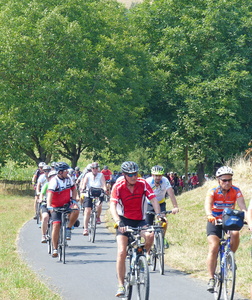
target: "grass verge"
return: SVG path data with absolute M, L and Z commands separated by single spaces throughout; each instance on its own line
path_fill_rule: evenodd
M 33 216 L 33 198 L 31 197 L 6 195 L 0 194 L 0 230 L 1 234 L 0 251 L 0 299 L 11 300 L 19 299 L 20 300 L 45 300 L 43 299 L 52 300 L 59 300 L 61 298 L 46 287 L 26 265 L 26 264 L 22 262 L 17 251 L 16 240 L 19 230 L 25 222 Z

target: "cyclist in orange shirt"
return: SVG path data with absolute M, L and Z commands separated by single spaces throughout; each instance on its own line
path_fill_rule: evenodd
M 218 254 L 219 244 L 222 232 L 222 225 L 216 225 L 216 220 L 221 219 L 224 208 L 230 208 L 234 210 L 236 201 L 241 210 L 246 211 L 246 205 L 242 194 L 239 188 L 232 185 L 232 181 L 233 171 L 230 167 L 224 166 L 217 170 L 216 175 L 219 185 L 209 190 L 206 197 L 205 204 L 205 211 L 208 219 L 207 226 L 207 236 L 209 248 L 207 259 L 207 265 L 209 276 L 210 277 L 207 290 L 212 293 L 214 292 L 214 284 L 215 286 L 214 274 L 216 266 L 217 254 Z M 231 249 L 234 253 L 238 249 L 239 243 L 239 231 L 231 231 Z

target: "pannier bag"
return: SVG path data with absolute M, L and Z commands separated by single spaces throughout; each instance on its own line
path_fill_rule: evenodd
M 226 208 L 223 210 L 222 221 L 222 226 L 225 231 L 231 230 L 236 231 L 238 231 L 242 229 L 244 222 L 243 224 L 244 217 L 244 213 L 243 211 L 228 209 L 230 208 Z
M 90 197 L 99 197 L 103 196 L 103 189 L 99 188 L 96 188 L 92 187 L 89 189 L 89 193 Z

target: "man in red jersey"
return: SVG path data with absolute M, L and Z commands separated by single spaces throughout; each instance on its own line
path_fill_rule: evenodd
M 118 227 L 117 230 L 117 266 L 118 288 L 116 295 L 116 297 L 124 297 L 125 293 L 124 283 L 125 271 L 126 250 L 128 242 L 128 233 L 125 233 L 125 226 L 137 227 L 146 225 L 145 219 L 145 215 L 147 208 L 147 199 L 151 202 L 155 211 L 159 217 L 161 217 L 159 204 L 152 189 L 145 179 L 137 177 L 139 169 L 137 163 L 130 161 L 126 161 L 121 166 L 123 177 L 117 180 L 112 189 L 110 203 L 111 201 L 110 208 L 112 216 Z M 153 242 L 153 233 L 144 232 L 143 235 L 145 239 L 145 247 L 148 252 Z
M 57 163 L 57 170 L 58 174 L 49 182 L 47 193 L 47 208 L 51 210 L 57 207 L 62 207 L 69 202 L 70 207 L 73 208 L 78 209 L 78 206 L 76 200 L 77 193 L 75 185 L 72 180 L 68 174 L 69 165 L 63 162 Z M 58 243 L 61 221 L 61 213 L 59 212 L 52 211 L 51 218 L 53 223 L 52 238 L 53 249 L 54 248 L 52 256 L 57 258 L 58 254 L 57 247 L 58 249 Z M 68 224 L 66 230 L 66 239 L 69 240 L 71 239 L 71 228 L 75 223 L 77 219 L 79 214 L 79 210 L 73 210 L 70 214 Z

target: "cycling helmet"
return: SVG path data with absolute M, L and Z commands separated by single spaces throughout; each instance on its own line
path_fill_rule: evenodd
M 43 170 L 51 170 L 51 167 L 48 165 L 44 165 L 43 168 Z
M 68 171 L 70 175 L 73 175 L 74 171 L 74 169 L 73 168 L 69 168 Z
M 57 169 L 58 173 L 60 171 L 68 170 L 70 167 L 67 163 L 63 162 L 60 162 L 58 163 L 57 164 Z
M 93 162 L 90 167 L 92 168 L 90 169 L 98 168 L 99 166 L 100 165 L 96 162 Z
M 75 167 L 75 171 L 79 171 L 81 169 L 79 167 Z
M 85 171 L 88 170 L 86 171 L 91 171 L 91 165 L 93 164 L 88 164 Z
M 56 168 L 57 164 L 56 162 L 52 162 L 51 165 L 52 168 Z
M 48 177 L 49 178 L 55 175 L 57 175 L 57 171 L 55 170 L 53 170 L 49 172 Z
M 164 173 L 164 169 L 163 167 L 159 165 L 156 165 L 152 167 L 151 172 L 152 175 L 163 175 Z
M 109 167 L 105 165 L 104 168 L 104 170 L 107 170 L 108 168 Z
M 233 170 L 231 168 L 227 166 L 222 166 L 224 167 L 220 167 L 216 172 L 216 176 L 217 178 L 223 175 L 229 175 L 233 176 Z
M 44 162 L 40 162 L 38 165 L 38 167 L 43 167 L 47 164 Z
M 131 161 L 127 161 L 125 162 L 121 165 L 121 169 L 123 173 L 129 173 L 127 174 L 134 173 L 135 173 L 139 171 L 139 167 L 138 166 L 135 162 Z

